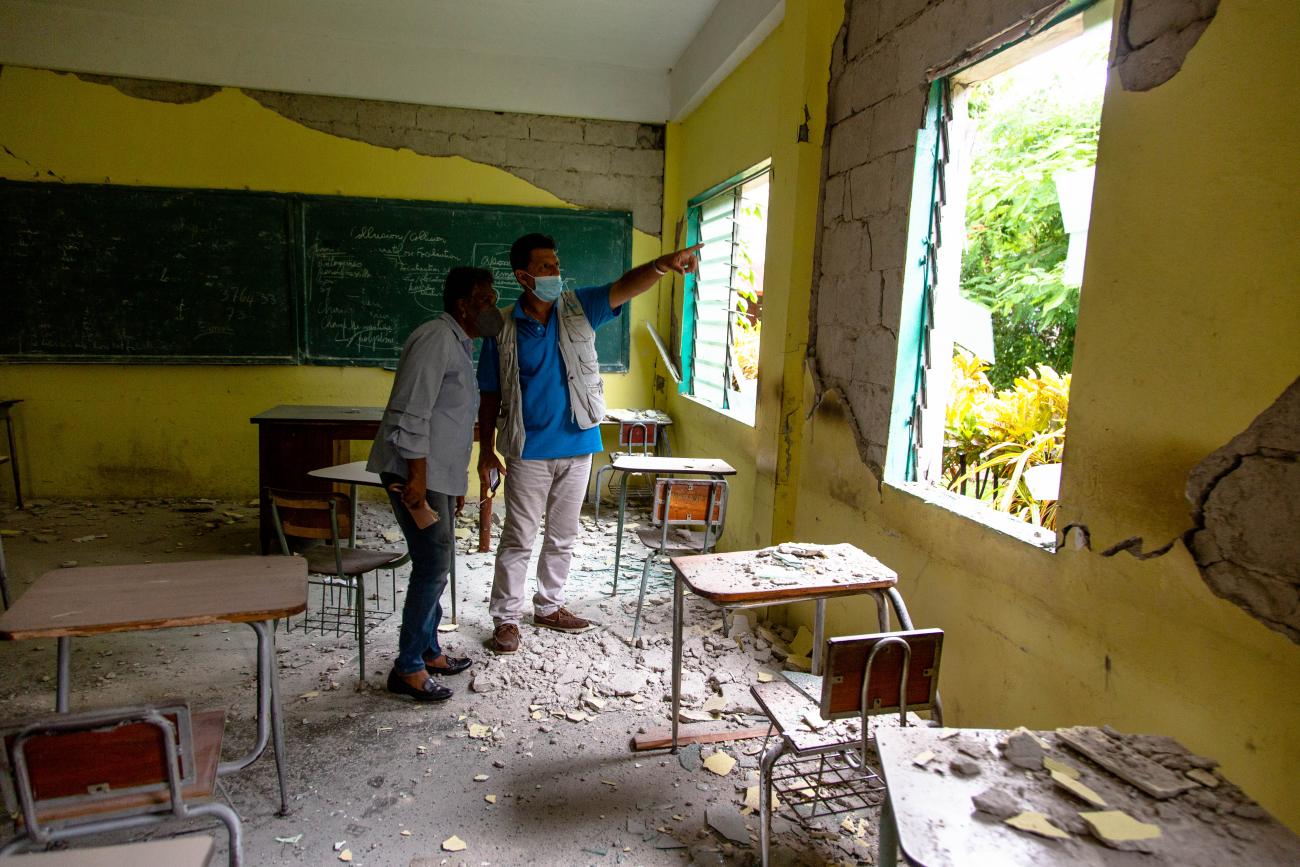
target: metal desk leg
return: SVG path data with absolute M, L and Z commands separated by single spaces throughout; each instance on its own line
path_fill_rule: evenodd
M 888 600 L 884 592 L 879 590 L 874 590 L 871 593 L 876 605 L 878 622 L 878 632 L 891 632 L 889 613 L 887 605 Z
M 19 459 L 16 447 L 13 425 L 13 417 L 7 408 L 4 413 L 12 476 L 14 485 L 17 508 L 21 511 L 24 507 L 24 503 L 21 490 Z
M 901 630 L 913 630 L 914 627 L 902 597 L 896 587 L 890 587 L 885 591 L 893 607 L 899 621 Z
M 678 750 L 678 733 L 681 690 L 683 642 L 684 596 L 681 576 L 674 569 L 672 675 L 671 730 L 672 740 L 671 753 L 676 754 Z
M 453 528 L 451 544 L 450 560 L 449 567 L 449 582 L 451 594 L 451 624 L 458 624 L 457 605 L 456 566 L 457 557 L 455 532 Z
M 617 529 L 612 591 L 611 596 L 616 595 L 625 520 L 626 500 L 629 473 L 622 471 Z
M 878 849 L 876 862 L 879 867 L 896 867 L 899 850 L 896 820 L 888 791 L 881 806 L 878 834 Z
M 66 714 L 69 710 L 70 670 L 70 636 L 60 636 L 57 640 L 56 707 L 56 712 Z
M 358 509 L 357 496 L 357 484 L 350 484 L 350 522 L 349 547 L 356 549 L 356 533 Z
M 816 609 L 814 625 L 813 644 L 811 663 L 811 673 L 818 676 L 822 675 L 823 656 L 823 647 L 825 640 L 826 599 L 816 599 Z
M 220 763 L 218 770 L 220 776 L 240 771 L 249 766 L 263 754 L 269 742 L 274 737 L 275 759 L 281 798 L 280 815 L 287 814 L 287 783 L 285 773 L 285 757 L 283 723 L 277 664 L 275 654 L 273 623 L 269 621 L 248 623 L 257 635 L 257 735 L 255 745 L 248 754 L 238 759 Z

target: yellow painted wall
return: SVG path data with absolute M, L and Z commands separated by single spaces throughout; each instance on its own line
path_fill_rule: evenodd
M 0 123 L 7 152 L 0 154 L 0 177 L 12 179 L 257 190 L 561 207 L 566 203 L 502 170 L 456 157 L 434 158 L 338 138 L 294 124 L 232 88 L 192 105 L 165 104 L 125 96 L 111 87 L 45 71 L 6 66 L 0 74 Z M 247 418 L 279 403 L 384 405 L 392 376 L 383 370 L 308 366 L 0 365 L 0 395 L 24 398 L 19 417 L 25 486 L 34 497 L 208 496 L 253 497 L 257 489 L 256 431 Z M 633 302 L 631 373 L 605 377 L 610 406 L 646 406 L 652 402 L 649 381 L 654 348 L 640 323 L 656 311 L 655 292 Z M 640 262 L 659 254 L 658 239 L 635 231 L 632 260 Z
M 1112 79 L 1105 100 L 1090 242 L 1081 302 L 1062 499 L 1064 518 L 1090 524 L 1097 551 L 1133 534 L 1158 545 L 1189 525 L 1182 486 L 1192 465 L 1247 426 L 1300 372 L 1300 303 L 1295 274 L 1300 252 L 1295 190 L 1300 189 L 1300 168 L 1293 156 L 1300 129 L 1294 112 L 1279 111 L 1279 99 L 1300 87 L 1296 67 L 1300 11 L 1291 0 L 1225 3 L 1174 79 L 1148 93 L 1124 93 Z M 857 542 L 896 569 L 917 625 L 946 629 L 942 687 L 950 722 L 968 726 L 1111 724 L 1122 730 L 1161 732 L 1221 761 L 1227 774 L 1292 827 L 1300 828 L 1300 788 L 1292 771 L 1300 762 L 1300 648 L 1208 591 L 1184 548 L 1147 562 L 1074 550 L 1049 555 L 876 482 L 861 464 L 843 415 L 833 401 L 818 411 L 804 429 L 795 535 L 804 540 Z M 873 621 L 864 605 L 839 605 L 832 611 L 831 632 L 868 631 Z
M 752 427 L 681 394 L 669 379 L 660 403 L 675 420 L 674 441 L 678 453 L 723 458 L 739 470 L 733 479 L 724 545 L 735 549 L 769 543 L 775 533 L 788 535 L 797 492 L 792 482 L 802 421 L 800 385 L 807 340 L 812 253 L 817 217 L 818 188 L 831 40 L 839 27 L 843 10 L 835 3 L 789 3 L 780 26 L 686 119 L 667 128 L 664 243 L 684 234 L 686 201 L 770 157 L 771 166 L 757 421 Z M 661 293 L 660 328 L 665 337 L 682 313 L 682 283 L 675 279 L 672 295 Z M 806 104 L 810 112 L 810 142 L 797 142 Z

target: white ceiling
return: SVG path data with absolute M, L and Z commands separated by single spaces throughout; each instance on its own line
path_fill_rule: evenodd
M 781 21 L 785 0 L 225 0 L 0 0 L 0 63 L 114 75 L 486 109 L 656 122 L 683 117 Z

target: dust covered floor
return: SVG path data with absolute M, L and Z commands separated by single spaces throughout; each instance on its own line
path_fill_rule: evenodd
M 472 553 L 478 530 L 465 521 L 459 530 L 458 629 L 441 634 L 446 651 L 474 658 L 471 671 L 444 680 L 457 694 L 446 704 L 426 706 L 387 693 L 383 685 L 395 651 L 400 614 L 388 615 L 367 637 L 367 683 L 358 690 L 356 645 L 349 636 L 281 628 L 276 637 L 285 708 L 291 815 L 277 818 L 275 766 L 269 754 L 241 773 L 223 778 L 222 793 L 244 820 L 246 864 L 338 863 L 344 849 L 356 865 L 748 864 L 757 862 L 757 815 L 742 812 L 748 788 L 756 783 L 761 738 L 690 748 L 673 757 L 665 750 L 635 753 L 629 744 L 636 733 L 669 724 L 671 579 L 666 567 L 652 574 L 639 648 L 629 642 L 643 549 L 629 528 L 617 597 L 610 597 L 615 523 L 595 524 L 587 513 L 568 584 L 569 606 L 599 625 L 584 635 L 567 635 L 523 625 L 521 652 L 500 658 L 487 651 L 493 555 Z M 15 598 L 39 574 L 62 566 L 177 561 L 256 551 L 256 504 L 192 500 L 98 502 L 34 501 L 26 511 L 0 512 L 0 525 Z M 131 705 L 181 695 L 196 709 L 228 708 L 225 756 L 235 756 L 254 740 L 255 640 L 251 628 L 229 624 L 73 639 L 72 709 Z M 710 714 L 753 726 L 750 686 L 763 670 L 778 671 L 789 633 L 768 632 L 741 620 L 731 637 L 723 637 L 721 612 L 688 594 L 683 703 L 698 719 Z M 783 807 L 774 822 L 775 864 L 871 863 L 875 853 L 875 809 L 821 820 L 807 829 Z M 0 686 L 6 722 L 49 713 L 54 704 L 54 641 L 0 642 Z M 387 504 L 363 502 L 358 543 L 364 547 L 403 546 Z M 717 748 L 736 758 L 736 767 L 720 777 L 701 764 Z M 388 573 L 381 572 L 378 596 L 369 606 L 394 607 Z M 97 839 L 96 843 L 145 838 L 149 832 L 133 831 Z M 455 835 L 467 844 L 462 852 L 444 852 L 441 844 Z M 400 609 L 406 577 L 398 571 L 395 606 Z M 217 828 L 218 860 L 224 864 L 225 834 Z M 153 833 L 174 834 L 175 823 Z

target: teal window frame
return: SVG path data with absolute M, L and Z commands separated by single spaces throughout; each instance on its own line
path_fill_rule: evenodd
M 1040 26 L 1029 27 L 1020 36 L 933 80 L 929 87 L 922 127 L 918 130 L 903 279 L 897 361 L 884 469 L 886 482 L 917 482 L 919 474 L 918 458 L 921 442 L 921 414 L 928 410 L 932 397 L 946 402 L 946 395 L 930 395 L 927 372 L 931 365 L 930 331 L 934 324 L 934 308 L 938 279 L 938 249 L 944 241 L 940 228 L 943 207 L 947 206 L 946 168 L 950 157 L 947 124 L 952 117 L 950 99 L 952 81 L 967 69 L 985 61 L 1080 14 L 1101 0 L 1074 0 Z
M 701 311 L 700 291 L 698 285 L 699 275 L 694 272 L 685 275 L 684 286 L 681 349 L 682 375 L 677 392 L 696 397 L 696 379 L 699 368 L 696 357 L 697 322 Z M 770 175 L 772 171 L 771 160 L 767 159 L 741 173 L 737 174 L 693 197 L 687 202 L 686 217 L 686 242 L 688 247 L 699 243 L 704 234 L 703 206 L 711 200 L 729 192 L 737 193 L 744 184 L 766 173 Z M 728 391 L 725 381 L 731 360 L 730 325 L 723 369 L 722 410 L 730 410 Z M 733 254 L 736 243 L 734 229 L 730 249 Z M 733 282 L 737 265 L 733 258 L 731 265 Z M 709 256 L 707 245 L 701 252 L 706 262 Z

